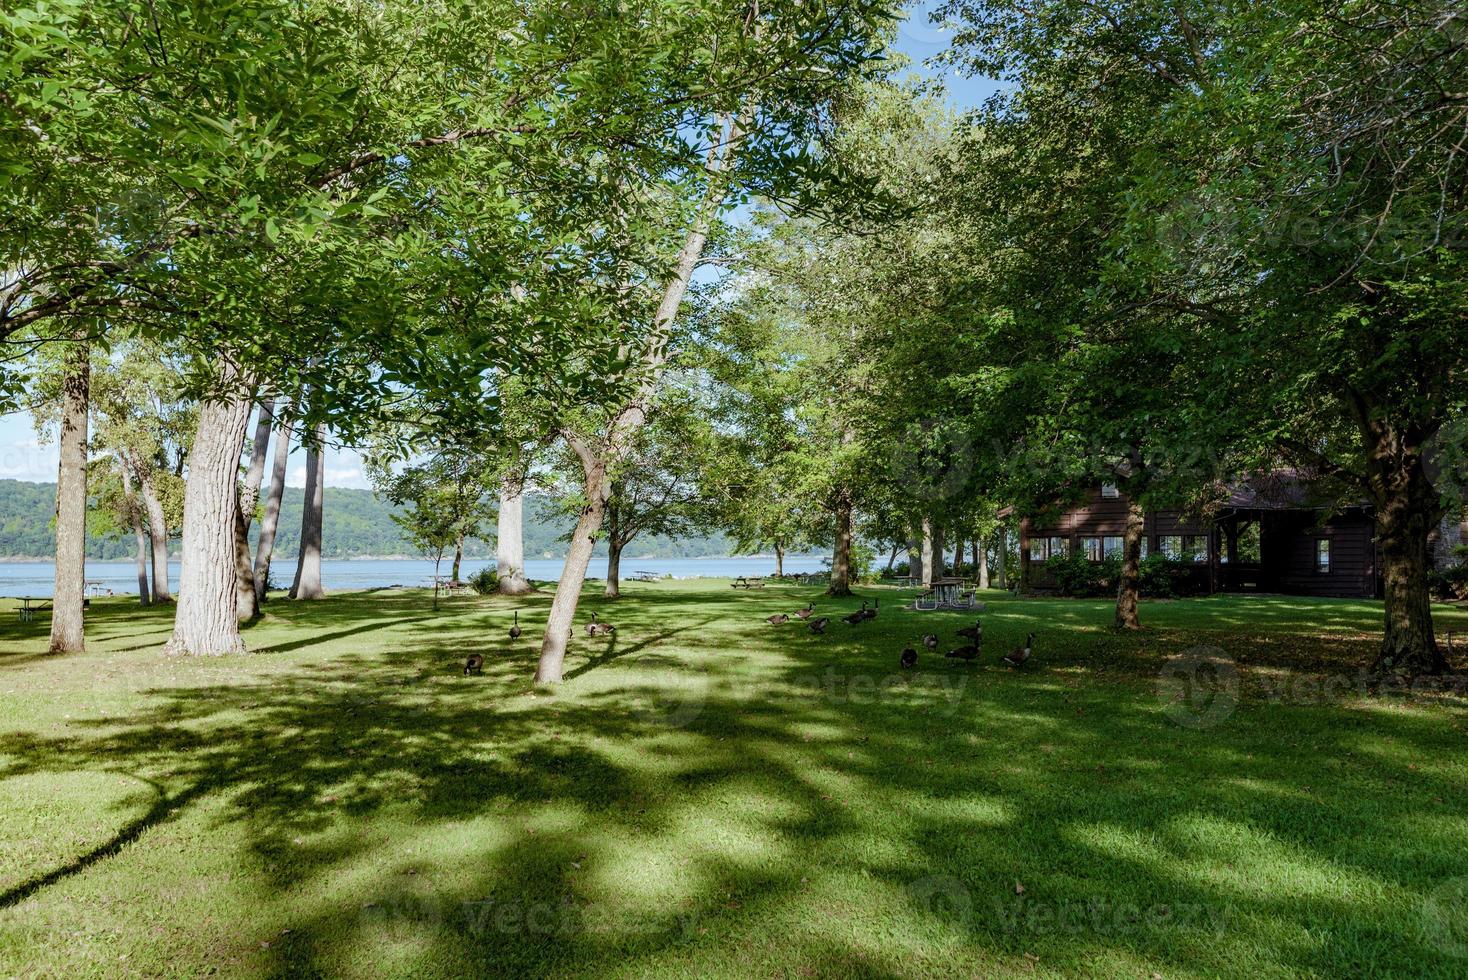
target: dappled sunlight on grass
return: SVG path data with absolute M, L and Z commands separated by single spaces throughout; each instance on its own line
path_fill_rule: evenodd
M 455 597 L 434 614 L 422 591 L 384 591 L 300 604 L 277 601 L 247 635 L 249 656 L 169 660 L 159 655 L 167 615 L 104 600 L 89 617 L 88 654 L 44 657 L 45 624 L 0 625 L 1 783 L 44 790 L 93 816 L 44 846 L 31 808 L 0 808 L 0 972 L 108 973 L 122 961 L 140 972 L 309 973 L 362 976 L 563 975 L 1184 975 L 1385 972 L 1454 975 L 1461 963 L 1422 935 L 1419 904 L 1437 884 L 1465 874 L 1465 711 L 1460 697 L 1354 691 L 1321 682 L 1359 670 L 1381 608 L 1368 602 L 1226 597 L 1143 605 L 1144 633 L 1112 634 L 1109 603 L 985 596 L 985 653 L 975 664 L 924 652 L 915 671 L 898 667 L 897 651 L 933 630 L 950 646 L 972 614 L 900 611 L 905 591 L 884 588 L 878 619 L 815 637 L 799 622 L 772 628 L 762 617 L 813 603 L 833 620 L 861 604 L 783 585 L 735 595 L 724 583 L 631 583 L 623 600 L 583 605 L 619 627 L 615 638 L 573 639 L 564 685 L 547 691 L 529 683 L 550 598 Z M 1165 665 L 1201 644 L 1222 649 L 1239 678 L 1212 713 L 1162 695 Z M 38 938 L 63 920 L 107 923 L 60 945 Z M 997 659 L 1034 630 L 1036 660 L 1017 672 Z M 487 654 L 483 677 L 461 675 L 467 652 Z M 505 633 L 516 608 L 527 634 L 516 644 Z

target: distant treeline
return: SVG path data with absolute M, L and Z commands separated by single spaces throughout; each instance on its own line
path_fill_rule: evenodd
M 391 518 L 395 506 L 377 498 L 371 490 L 327 487 L 325 491 L 323 549 L 325 558 L 411 556 L 415 553 Z M 53 556 L 54 546 L 55 484 L 0 479 L 0 558 Z M 553 501 L 532 495 L 526 500 L 524 540 L 526 558 L 561 558 L 566 545 L 561 539 L 576 522 L 558 510 Z M 659 538 L 638 539 L 628 549 L 628 557 L 703 557 L 729 554 L 731 545 L 721 533 L 710 536 L 673 541 Z M 286 488 L 275 553 L 282 557 L 293 557 L 298 549 L 303 494 L 300 488 Z M 89 536 L 88 556 L 100 560 L 120 560 L 132 557 L 135 545 L 131 535 L 112 535 L 107 537 Z M 467 557 L 492 557 L 494 552 L 492 529 L 488 539 L 466 542 Z M 599 546 L 596 554 L 605 555 L 604 546 Z

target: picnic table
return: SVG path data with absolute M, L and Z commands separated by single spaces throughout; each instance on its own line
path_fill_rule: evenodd
M 976 589 L 966 588 L 967 582 L 963 578 L 947 577 L 932 582 L 931 588 L 918 596 L 914 602 L 913 609 L 917 611 L 952 610 L 980 610 L 983 604 L 978 603 Z
M 765 583 L 763 576 L 737 576 L 731 584 L 733 588 L 743 588 L 747 589 L 756 588 L 763 588 Z
M 658 573 L 648 570 L 637 570 L 632 573 L 634 580 L 642 582 L 654 582 L 659 581 L 661 577 Z
M 443 590 L 448 596 L 452 596 L 458 592 L 466 590 L 470 588 L 469 584 L 455 580 L 453 576 L 443 575 L 430 576 L 426 579 L 434 588 Z
M 17 597 L 21 605 L 17 611 L 21 622 L 28 622 L 32 620 L 37 612 L 42 611 L 49 606 L 51 600 L 47 597 L 27 597 Z

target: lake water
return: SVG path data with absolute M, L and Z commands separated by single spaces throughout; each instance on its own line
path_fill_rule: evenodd
M 323 560 L 322 579 L 327 589 L 346 591 L 389 586 L 428 586 L 434 570 L 433 562 L 425 560 Z M 622 558 L 622 579 L 630 580 L 634 572 L 644 570 L 677 578 L 713 577 L 730 578 L 741 575 L 772 575 L 775 561 L 770 557 L 735 557 L 672 559 L 640 559 Z M 0 562 L 0 597 L 51 596 L 54 583 L 54 568 L 50 562 Z M 86 579 L 100 583 L 100 588 L 121 594 L 135 594 L 137 582 L 135 563 L 88 561 Z M 527 576 L 538 581 L 558 581 L 564 562 L 557 560 L 526 560 Z M 784 561 L 785 573 L 824 571 L 823 555 L 787 556 Z M 294 560 L 273 564 L 272 576 L 278 584 L 288 584 L 294 573 Z M 480 559 L 463 561 L 460 574 L 464 579 L 491 562 Z M 594 558 L 588 572 L 588 579 L 605 577 L 605 558 Z M 170 583 L 176 590 L 180 565 L 175 561 L 170 563 Z M 446 560 L 440 569 L 447 576 L 451 562 Z

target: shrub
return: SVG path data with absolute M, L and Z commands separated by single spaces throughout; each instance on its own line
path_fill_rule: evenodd
M 1107 558 L 1100 562 L 1091 562 L 1083 552 L 1074 551 L 1053 556 L 1045 562 L 1045 566 L 1061 593 L 1068 596 L 1093 596 L 1105 594 L 1114 584 L 1121 565 L 1115 557 Z
M 1460 564 L 1443 570 L 1431 570 L 1428 577 L 1429 587 L 1434 596 L 1441 599 L 1460 599 L 1468 597 L 1468 564 Z
M 475 573 L 469 578 L 469 583 L 476 593 L 482 595 L 492 594 L 496 591 L 498 582 L 497 569 L 493 566 L 486 566 Z

